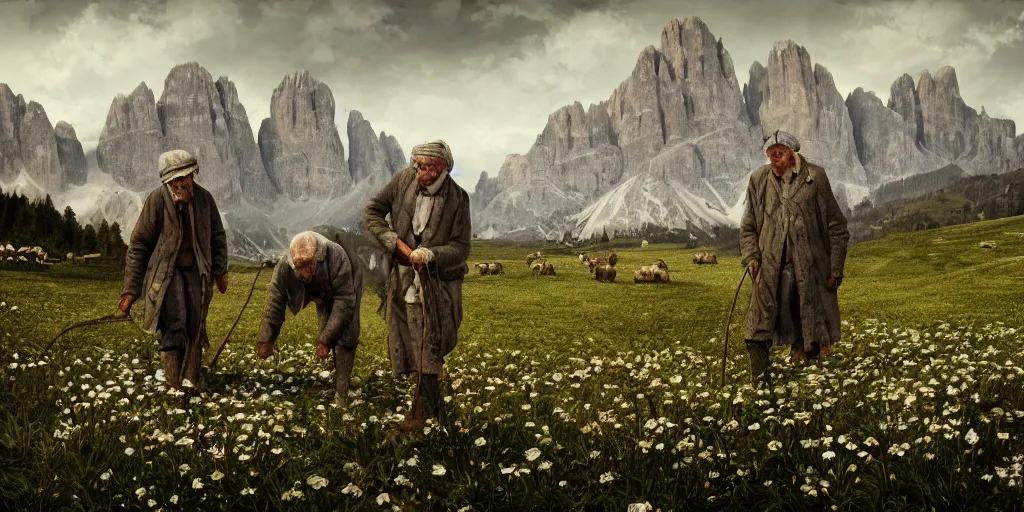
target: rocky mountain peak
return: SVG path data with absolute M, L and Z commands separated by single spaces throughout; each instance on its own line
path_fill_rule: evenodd
M 82 145 L 78 139 L 75 130 L 72 125 L 64 121 L 59 121 L 54 129 L 57 151 L 62 173 L 62 181 L 65 187 L 69 185 L 82 185 L 86 183 L 87 179 L 88 163 Z

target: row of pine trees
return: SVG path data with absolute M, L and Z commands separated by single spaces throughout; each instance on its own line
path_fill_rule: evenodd
M 55 207 L 49 194 L 44 200 L 31 200 L 21 195 L 8 193 L 0 189 L 0 244 L 10 244 L 16 248 L 23 246 L 40 246 L 52 257 L 61 257 L 70 252 L 78 254 L 93 254 L 98 253 L 105 257 L 123 259 L 127 249 L 118 223 L 109 226 L 105 219 L 97 228 L 90 224 L 83 227 L 78 221 L 75 213 L 70 206 L 66 207 L 62 215 Z

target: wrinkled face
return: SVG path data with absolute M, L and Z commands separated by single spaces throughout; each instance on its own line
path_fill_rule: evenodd
M 316 262 L 315 258 L 311 256 L 307 257 L 295 257 L 294 254 L 292 259 L 294 266 L 294 271 L 297 278 L 306 283 L 311 282 L 316 270 Z
M 778 144 L 767 148 L 766 153 L 771 162 L 772 167 L 775 172 L 780 175 L 795 164 L 795 158 L 793 152 L 785 145 Z
M 176 203 L 188 203 L 193 198 L 193 173 L 186 176 L 177 178 L 168 183 L 172 197 Z
M 428 156 L 414 156 L 414 166 L 417 171 L 417 179 L 420 187 L 426 187 L 433 183 L 447 168 L 447 163 L 442 159 L 438 157 Z

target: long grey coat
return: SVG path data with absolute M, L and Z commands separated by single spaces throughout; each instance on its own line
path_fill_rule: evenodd
M 151 334 L 156 331 L 164 295 L 175 270 L 175 261 L 183 233 L 173 200 L 167 187 L 162 185 L 147 196 L 137 222 L 131 235 L 126 257 L 124 284 L 122 294 L 130 293 L 144 305 L 142 328 Z M 228 272 L 226 235 L 215 200 L 207 190 L 196 183 L 193 187 L 193 198 L 190 203 L 192 224 L 185 229 L 194 229 L 195 262 L 198 268 L 202 284 L 203 302 L 202 314 L 205 319 L 212 296 L 212 279 Z M 204 325 L 201 331 L 201 342 L 205 344 L 207 338 Z
M 310 284 L 299 280 L 289 262 L 291 256 L 286 256 L 279 261 L 270 284 L 257 339 L 261 343 L 275 343 L 285 318 L 286 307 L 295 315 L 311 301 L 317 301 L 318 341 L 330 347 L 339 346 L 355 350 L 360 340 L 360 308 L 363 289 L 363 282 L 360 265 L 346 248 L 319 235 L 319 242 L 316 254 L 317 265 L 316 272 Z M 331 296 L 324 300 L 307 297 L 307 292 L 315 286 Z
M 779 304 L 777 298 L 782 252 L 786 237 L 785 218 L 791 218 L 790 229 L 794 230 L 795 242 L 792 251 L 797 282 L 801 326 L 805 348 L 815 341 L 822 346 L 830 346 L 841 338 L 840 315 L 836 291 L 827 288 L 830 275 L 842 278 L 849 237 L 846 220 L 834 196 L 824 169 L 801 158 L 799 172 L 791 184 L 791 199 L 788 206 L 782 199 L 782 190 L 769 165 L 762 166 L 751 175 L 746 194 L 746 206 L 740 229 L 742 263 L 745 267 L 752 261 L 758 261 L 758 273 L 745 323 L 747 339 L 767 339 L 775 330 Z
M 437 193 L 429 220 L 422 234 L 422 246 L 431 249 L 435 257 L 422 277 L 428 314 L 433 324 L 429 330 L 431 338 L 426 348 L 427 356 L 435 360 L 443 359 L 456 345 L 463 314 L 462 293 L 463 280 L 469 269 L 467 262 L 471 240 L 471 224 L 468 195 L 449 175 Z M 418 185 L 414 168 L 410 167 L 396 173 L 391 180 L 365 207 L 362 224 L 379 242 L 384 250 L 388 274 L 387 303 L 386 314 L 389 336 L 389 352 L 395 373 L 407 373 L 411 371 L 404 363 L 400 353 L 409 340 L 402 340 L 405 329 L 399 317 L 391 313 L 398 307 L 403 313 L 406 307 L 398 263 L 394 256 L 396 239 L 401 239 L 413 249 L 417 248 L 412 227 Z M 386 217 L 391 214 L 390 225 Z

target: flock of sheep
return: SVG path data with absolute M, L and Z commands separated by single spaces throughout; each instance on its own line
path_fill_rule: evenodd
M 602 282 L 614 282 L 616 277 L 617 255 L 613 252 L 609 252 L 607 257 L 597 257 L 580 253 L 578 257 L 581 264 L 588 265 L 589 269 L 595 280 Z M 645 265 L 634 271 L 633 276 L 634 283 L 666 283 L 670 281 L 670 277 L 668 265 L 662 258 L 650 265 Z M 555 276 L 556 272 L 552 263 L 544 259 L 539 251 L 526 255 L 526 262 L 534 276 Z M 482 262 L 475 265 L 481 275 L 491 275 L 504 274 L 503 265 L 499 262 Z M 717 264 L 717 255 L 709 252 L 699 252 L 694 254 L 693 259 L 694 264 Z

